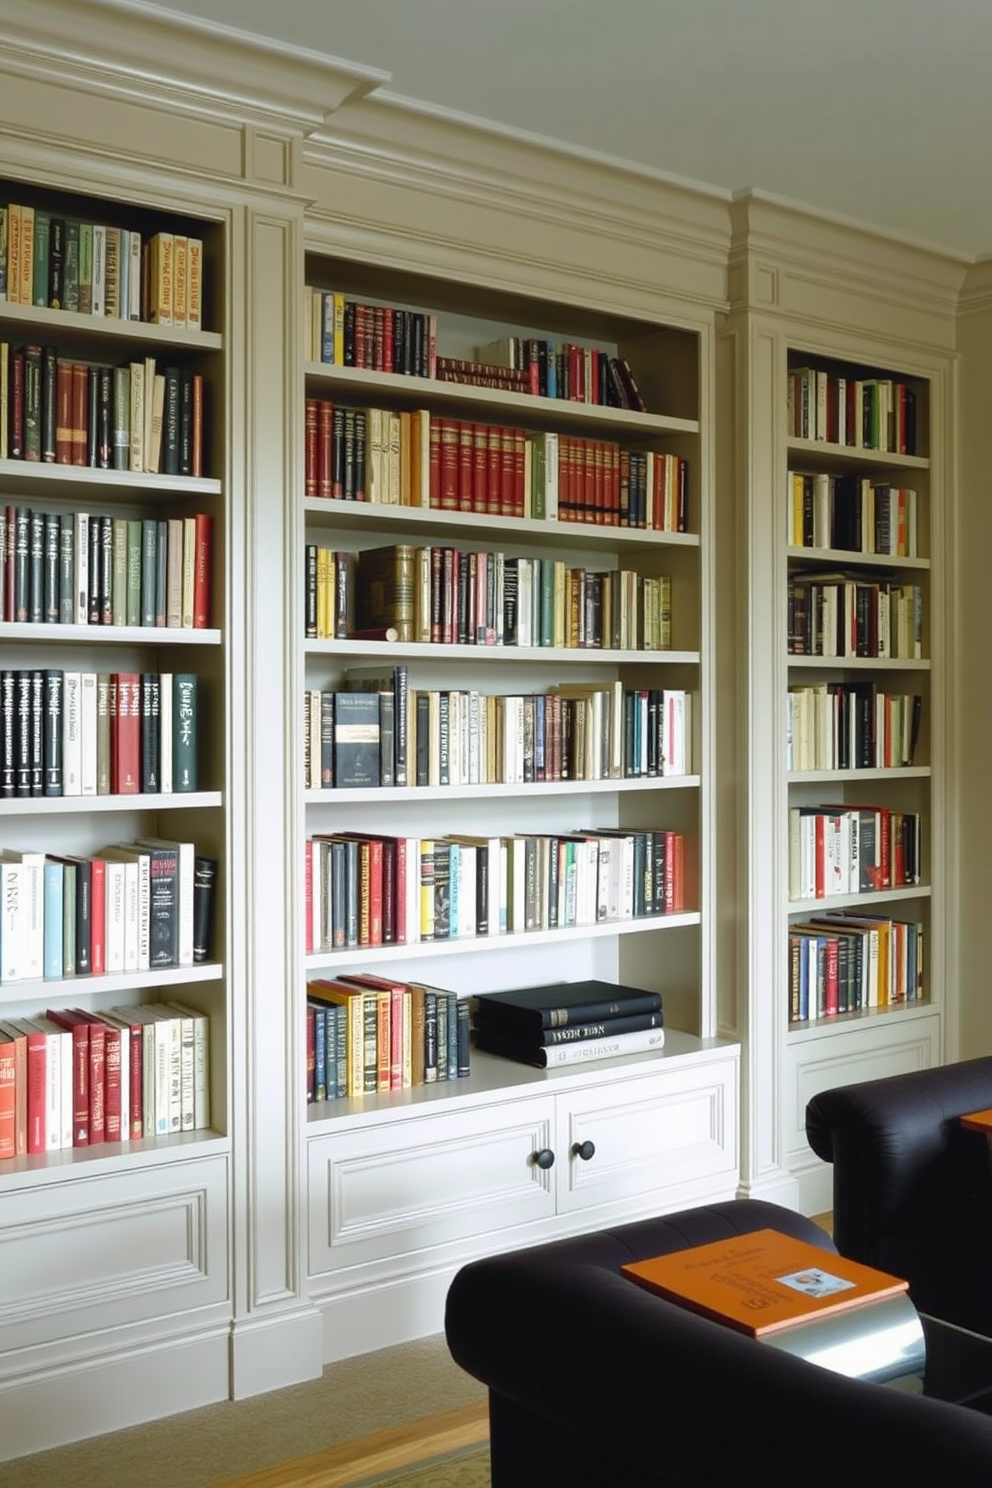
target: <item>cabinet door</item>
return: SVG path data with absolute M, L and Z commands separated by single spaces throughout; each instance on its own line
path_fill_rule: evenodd
M 645 1212 L 691 1203 L 699 1195 L 713 1196 L 714 1180 L 725 1174 L 729 1197 L 736 1186 L 737 1134 L 737 1062 L 730 1058 L 722 1062 L 622 1080 L 558 1098 L 558 1213 L 566 1214 L 601 1206 L 643 1205 Z
M 555 1110 L 553 1098 L 542 1098 L 381 1123 L 316 1138 L 309 1143 L 309 1268 L 311 1276 L 346 1265 L 406 1254 L 554 1216 L 555 1169 L 541 1169 L 533 1159 L 538 1150 L 553 1148 Z

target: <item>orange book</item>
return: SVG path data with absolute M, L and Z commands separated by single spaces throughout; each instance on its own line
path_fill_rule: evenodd
M 210 619 L 213 527 L 212 519 L 209 514 L 198 513 L 195 518 L 195 555 L 193 601 L 193 628 L 208 628 Z
M 976 1130 L 992 1135 L 992 1108 L 986 1108 L 981 1110 L 965 1114 L 959 1117 L 960 1124 L 966 1128 Z
M 621 1271 L 641 1286 L 702 1315 L 757 1338 L 810 1321 L 896 1296 L 908 1289 L 908 1282 L 826 1250 L 814 1244 L 770 1229 L 766 1229 L 624 1265 Z

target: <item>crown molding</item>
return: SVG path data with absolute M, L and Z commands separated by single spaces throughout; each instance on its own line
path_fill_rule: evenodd
M 983 314 L 992 310 L 992 255 L 979 257 L 968 269 L 959 298 L 959 314 Z
M 391 74 L 182 15 L 140 0 L 4 0 L 0 20 L 0 71 L 176 110 L 211 119 L 306 134 L 320 127 L 339 107 L 387 82 Z
M 895 310 L 913 320 L 904 339 L 947 351 L 953 343 L 953 321 L 972 258 L 962 252 L 919 241 L 752 189 L 737 193 L 731 206 L 732 240 L 730 255 L 731 300 L 733 308 L 799 316 L 809 324 L 845 325 L 868 332 L 873 324 L 889 323 Z
M 304 140 L 301 154 L 315 191 L 312 219 L 319 218 L 323 204 L 340 223 L 354 209 L 349 192 L 321 187 L 322 175 L 389 192 L 399 190 L 436 201 L 435 221 L 444 221 L 455 235 L 459 206 L 469 213 L 499 216 L 503 233 L 513 230 L 516 255 L 526 257 L 534 236 L 558 228 L 562 242 L 577 235 L 599 244 L 599 273 L 610 279 L 616 254 L 639 254 L 652 262 L 653 285 L 659 294 L 680 296 L 679 283 L 693 281 L 686 298 L 725 309 L 727 255 L 730 243 L 729 194 L 539 137 L 379 92 L 350 102 L 331 122 Z M 685 268 L 670 275 L 658 270 L 664 258 Z

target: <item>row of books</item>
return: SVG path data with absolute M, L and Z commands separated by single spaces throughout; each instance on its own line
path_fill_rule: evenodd
M 922 999 L 924 995 L 923 962 L 924 924 L 838 911 L 790 926 L 789 1022 L 794 1023 Z
M 199 476 L 203 473 L 204 380 L 188 367 L 167 366 L 158 371 L 154 357 L 116 365 L 83 363 L 59 357 L 55 346 L 32 344 L 17 347 L 0 341 L 0 458 L 142 473 Z
M 820 805 L 789 808 L 789 899 L 796 901 L 887 890 L 921 883 L 921 815 L 885 807 Z
M 528 380 L 528 391 L 535 395 L 644 412 L 646 408 L 628 359 L 600 348 L 568 342 L 560 343 L 537 337 L 508 336 L 497 339 L 477 348 L 476 355 L 479 361 L 487 365 L 524 372 Z
M 787 594 L 788 616 L 788 654 L 845 657 L 920 659 L 923 654 L 923 592 L 921 584 L 869 578 L 863 575 L 813 573 L 790 575 Z
M 867 477 L 789 471 L 790 497 L 787 541 L 794 546 L 838 549 L 870 555 L 916 557 L 918 550 L 918 504 L 916 490 L 884 484 L 875 484 Z
M 4 849 L 0 857 L 0 984 L 158 970 L 207 961 L 212 938 L 216 869 L 215 859 L 197 855 L 194 843 L 151 837 L 128 843 L 109 845 L 85 856 Z
M 635 650 L 669 650 L 672 636 L 671 580 L 668 575 L 643 576 L 630 569 L 596 570 L 572 566 L 562 559 L 510 557 L 485 550 L 467 551 L 447 546 L 418 547 L 402 544 L 359 551 L 354 578 L 355 612 L 358 632 L 394 630 L 399 641 L 445 644 Z M 319 549 L 308 560 L 306 627 L 319 631 L 319 614 L 335 622 L 343 607 L 337 591 L 343 567 L 328 553 L 321 566 Z M 319 588 L 321 567 L 325 581 L 323 597 Z
M 91 1013 L 77 1008 L 49 1008 L 44 1015 L 0 1019 L 0 1162 L 23 1156 L 151 1138 L 210 1128 L 210 1044 L 208 1015 L 179 1001 L 117 1007 Z
M 913 455 L 917 452 L 917 394 L 909 384 L 888 378 L 852 378 L 834 374 L 822 368 L 802 367 L 789 372 L 787 397 L 787 424 L 789 434 L 796 437 L 861 448 Z
M 468 1005 L 453 992 L 423 984 L 391 980 L 362 972 L 331 979 L 311 979 L 307 984 L 307 1103 L 403 1089 L 467 1077 L 471 1073 Z
M 686 900 L 685 838 L 676 831 L 592 827 L 574 832 L 485 836 L 450 834 L 426 838 L 354 833 L 315 835 L 305 843 L 306 947 L 308 952 L 570 928 L 683 912 Z
M 83 625 L 106 625 L 195 629 L 207 628 L 210 622 L 213 552 L 213 517 L 206 512 L 184 517 L 132 519 L 103 513 L 47 511 L 9 504 L 0 508 L 0 615 L 7 622 Z
M 827 682 L 790 688 L 787 695 L 787 734 L 786 769 L 792 771 L 831 770 L 910 767 L 914 764 L 922 716 L 922 697 L 918 694 L 892 694 L 874 684 Z
M 682 689 L 629 689 L 620 682 L 560 684 L 546 693 L 486 695 L 475 690 L 410 688 L 407 664 L 346 669 L 346 691 L 308 689 L 304 696 L 304 777 L 306 789 L 547 783 L 556 781 L 644 778 L 687 774 L 691 758 L 691 697 Z
M 335 291 L 306 286 L 304 301 L 304 352 L 308 361 L 495 387 L 534 395 L 644 411 L 646 407 L 627 359 L 604 349 L 535 337 L 504 337 L 477 348 L 474 359 L 439 357 L 437 351 L 437 316 L 388 304 L 364 302 Z
M 0 798 L 10 798 L 189 793 L 198 789 L 198 679 L 194 673 L 103 673 L 40 669 L 0 669 Z
M 664 1045 L 664 1022 L 661 995 L 657 992 L 594 980 L 555 984 L 480 995 L 472 1001 L 473 1040 L 480 1050 L 540 1068 L 555 1068 L 636 1053 L 659 1051 Z
M 48 209 L 15 203 L 0 206 L 0 301 L 199 329 L 201 325 L 203 243 L 199 237 L 162 231 L 144 239 L 139 230 L 78 220 Z
M 305 496 L 665 531 L 685 531 L 688 467 L 684 457 L 664 452 L 625 450 L 618 443 L 442 417 L 423 409 L 414 411 L 349 407 L 310 397 L 305 403 Z

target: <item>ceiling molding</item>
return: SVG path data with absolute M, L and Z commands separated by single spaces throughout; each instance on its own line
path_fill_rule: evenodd
M 360 97 L 390 80 L 388 73 L 192 18 L 137 0 L 4 0 L 0 26 L 0 69 L 48 81 L 217 119 L 307 134 L 321 126 L 347 101 Z

